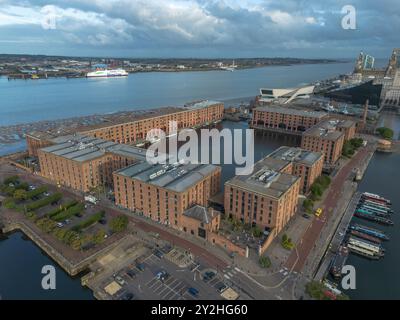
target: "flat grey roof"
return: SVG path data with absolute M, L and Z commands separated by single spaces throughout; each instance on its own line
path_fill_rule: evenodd
M 219 169 L 219 167 L 214 165 L 198 164 L 168 164 L 164 165 L 160 164 L 151 164 L 147 162 L 139 162 L 128 167 L 117 171 L 116 173 L 129 178 L 138 180 L 160 187 L 176 192 L 182 192 L 184 191 L 215 171 Z
M 218 104 L 222 104 L 222 102 L 220 102 L 212 100 L 202 100 L 200 101 L 196 101 L 190 102 L 185 104 L 184 107 L 190 109 L 196 109 L 203 108 Z
M 135 158 L 139 160 L 145 160 L 146 158 L 146 149 L 130 146 L 122 144 L 118 144 L 113 146 L 108 149 L 108 152 L 112 152 L 112 153 L 127 157 L 131 157 Z
M 310 136 L 319 137 L 330 140 L 335 141 L 345 134 L 337 130 L 338 126 L 340 127 L 339 123 L 342 123 L 342 120 L 334 120 L 330 119 L 332 120 L 327 120 L 319 123 L 305 131 L 303 134 L 306 135 Z
M 312 111 L 301 109 L 292 108 L 288 107 L 284 107 L 279 105 L 272 105 L 270 106 L 264 106 L 258 107 L 254 110 L 269 112 L 273 112 L 291 115 L 301 116 L 306 117 L 310 117 L 317 118 L 321 119 L 328 115 L 324 112 L 316 111 Z
M 355 122 L 351 120 L 339 120 L 338 124 L 336 125 L 339 127 L 349 128 L 353 126 L 355 126 Z
M 56 144 L 40 149 L 46 152 L 75 161 L 82 162 L 95 159 L 102 156 L 106 153 L 112 153 L 140 160 L 144 160 L 146 157 L 146 150 L 139 148 L 104 140 L 99 138 L 96 138 L 79 134 L 65 136 L 59 137 L 52 140 Z
M 271 153 L 268 157 L 284 160 L 292 162 L 298 162 L 303 163 L 307 165 L 312 165 L 321 158 L 324 156 L 321 152 L 314 152 L 306 150 L 301 148 L 295 147 L 282 146 L 276 150 Z
M 249 191 L 278 199 L 300 178 L 292 175 L 275 171 L 269 165 L 272 158 L 266 157 L 255 164 L 253 173 L 249 175 L 239 175 L 226 182 L 226 185 L 231 185 Z

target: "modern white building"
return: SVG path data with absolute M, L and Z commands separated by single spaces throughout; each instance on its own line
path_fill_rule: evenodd
M 292 100 L 300 98 L 309 98 L 313 94 L 315 86 L 304 86 L 306 87 L 294 88 L 284 88 L 280 89 L 262 88 L 260 90 L 261 96 L 259 101 L 262 103 L 268 103 L 277 102 L 281 104 L 286 104 L 291 102 Z

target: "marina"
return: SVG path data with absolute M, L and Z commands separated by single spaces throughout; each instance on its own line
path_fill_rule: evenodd
M 340 286 L 340 280 L 342 276 L 342 269 L 347 264 L 352 265 L 351 259 L 360 259 L 366 261 L 374 261 L 374 264 L 379 261 L 383 261 L 386 254 L 388 253 L 382 244 L 390 240 L 389 236 L 386 232 L 369 225 L 376 224 L 382 224 L 386 226 L 390 226 L 392 221 L 379 215 L 391 216 L 393 212 L 392 208 L 391 201 L 378 195 L 366 192 L 362 193 L 356 192 L 345 214 L 343 223 L 348 223 L 344 227 L 345 232 L 342 237 L 338 234 L 335 236 L 341 238 L 340 243 L 339 247 L 330 249 L 334 250 L 335 254 L 331 256 L 329 266 L 322 278 L 324 285 L 331 291 L 330 287 L 337 288 Z M 366 220 L 365 224 L 361 224 L 358 220 Z M 320 271 L 317 276 L 320 276 L 320 272 L 324 272 L 322 265 Z M 349 214 L 349 221 L 345 218 Z
M 330 272 L 336 279 L 340 278 L 341 274 L 338 270 L 342 268 L 347 258 L 348 252 L 352 253 L 371 260 L 379 260 L 385 256 L 385 250 L 382 245 L 382 241 L 388 241 L 389 237 L 383 232 L 379 230 L 362 225 L 356 224 L 350 224 L 347 230 L 347 234 L 331 265 Z M 363 192 L 360 197 L 354 212 L 354 216 L 366 220 L 385 225 L 394 225 L 393 221 L 389 219 L 392 212 L 390 208 L 391 201 L 375 194 Z

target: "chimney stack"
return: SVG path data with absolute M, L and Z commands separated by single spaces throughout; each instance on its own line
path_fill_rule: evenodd
M 363 124 L 365 125 L 367 121 L 368 111 L 369 100 L 367 99 L 365 103 L 365 105 L 363 115 Z

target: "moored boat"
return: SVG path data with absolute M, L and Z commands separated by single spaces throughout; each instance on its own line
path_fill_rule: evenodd
M 366 226 L 358 224 L 354 224 L 350 225 L 350 230 L 354 230 L 362 233 L 376 237 L 382 240 L 387 241 L 390 239 L 388 235 L 386 235 L 383 231 Z
M 366 234 L 359 231 L 354 230 L 350 230 L 350 234 L 359 238 L 370 241 L 374 243 L 381 244 L 382 242 L 382 240 L 378 238 L 371 235 Z

